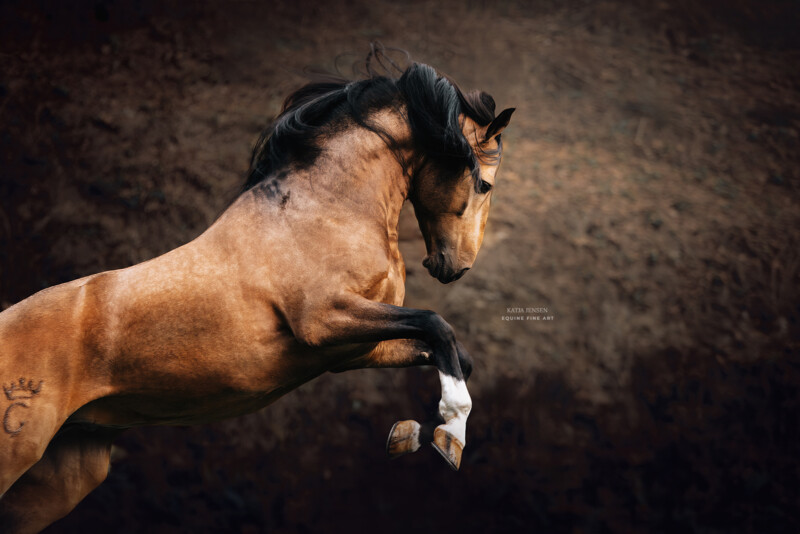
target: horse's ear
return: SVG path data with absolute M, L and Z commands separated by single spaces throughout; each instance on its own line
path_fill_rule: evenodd
M 515 108 L 507 108 L 500 113 L 488 126 L 486 132 L 483 142 L 487 142 L 501 133 L 509 123 L 511 116 L 515 110 Z

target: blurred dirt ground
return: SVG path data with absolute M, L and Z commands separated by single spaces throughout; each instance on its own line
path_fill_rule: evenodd
M 800 97 L 800 9 L 795 1 L 533 2 L 382 1 L 249 3 L 81 0 L 72 3 L 11 1 L 0 4 L 0 302 L 3 308 L 47 286 L 99 271 L 131 265 L 170 250 L 200 234 L 233 197 L 247 170 L 250 147 L 307 68 L 335 68 L 348 69 L 376 38 L 448 73 L 464 87 L 490 91 L 501 107 L 516 106 L 483 249 L 471 273 L 454 285 L 441 286 L 419 265 L 425 250 L 410 211 L 402 222 L 408 277 L 407 305 L 435 309 L 449 321 L 478 362 L 470 385 L 475 404 L 462 471 L 454 473 L 430 450 L 390 463 L 383 454 L 385 436 L 395 419 L 424 418 L 438 403 L 438 380 L 432 370 L 361 371 L 321 377 L 258 414 L 203 427 L 136 429 L 120 439 L 109 480 L 49 532 L 361 532 L 800 532 L 800 393 Z M 508 321 L 509 309 L 537 307 L 553 320 Z

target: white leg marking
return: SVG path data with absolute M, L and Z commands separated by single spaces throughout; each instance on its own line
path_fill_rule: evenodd
M 465 382 L 456 378 L 445 374 L 440 371 L 439 373 L 442 392 L 442 397 L 439 404 L 439 412 L 446 422 L 442 426 L 461 442 L 462 446 L 466 445 L 466 421 L 472 407 L 472 400 L 467 390 Z

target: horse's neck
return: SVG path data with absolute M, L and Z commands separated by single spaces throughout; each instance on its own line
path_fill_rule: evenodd
M 401 209 L 410 189 L 410 179 L 408 169 L 404 170 L 395 151 L 389 148 L 384 140 L 374 133 L 362 128 L 351 128 L 324 141 L 322 154 L 312 167 L 301 172 L 307 176 L 299 176 L 293 181 L 296 187 L 304 187 L 304 194 L 315 195 L 322 202 L 329 203 L 329 210 L 350 213 L 352 217 L 372 216 L 380 218 L 380 223 L 385 223 L 392 233 L 396 230 Z M 410 133 L 404 120 L 397 114 L 386 112 L 373 117 L 373 123 L 392 135 L 400 147 L 410 147 Z M 411 159 L 410 148 L 403 154 L 407 161 Z
M 313 224 L 322 217 L 331 220 L 350 221 L 362 228 L 372 227 L 395 242 L 400 213 L 410 189 L 409 173 L 405 172 L 396 155 L 378 135 L 365 129 L 353 127 L 322 141 L 322 152 L 311 167 L 289 171 L 278 180 L 257 185 L 234 202 L 204 235 L 202 241 L 226 243 L 228 249 L 252 250 L 260 245 L 260 235 L 271 234 L 272 229 L 283 226 L 277 222 L 284 218 Z M 376 124 L 392 135 L 404 152 L 407 161 L 411 159 L 410 130 L 400 115 L 387 112 L 372 118 Z M 264 231 L 243 233 L 241 228 L 253 228 L 263 224 Z

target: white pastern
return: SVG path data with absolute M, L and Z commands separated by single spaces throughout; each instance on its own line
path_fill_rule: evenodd
M 442 392 L 442 397 L 439 404 L 439 411 L 446 423 L 442 426 L 461 442 L 462 446 L 466 445 L 466 421 L 472 407 L 472 401 L 467 389 L 464 381 L 440 372 L 439 373 Z

